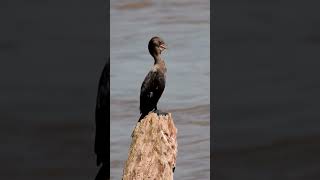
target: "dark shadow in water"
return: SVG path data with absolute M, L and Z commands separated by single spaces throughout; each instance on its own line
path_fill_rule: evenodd
M 98 90 L 96 103 L 95 120 L 96 128 L 95 141 L 95 145 L 94 149 L 97 157 L 96 162 L 98 166 L 102 163 L 102 166 L 99 171 L 96 177 L 96 180 L 101 179 L 106 179 L 110 177 L 110 170 L 109 166 L 110 158 L 110 151 L 109 147 L 110 141 L 110 78 L 109 80 L 110 74 L 110 59 L 109 57 L 100 77 Z

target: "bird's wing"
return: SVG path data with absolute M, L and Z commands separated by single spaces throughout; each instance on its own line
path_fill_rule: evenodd
M 148 112 L 152 110 L 154 105 L 157 103 L 164 89 L 165 85 L 165 79 L 163 75 L 157 71 L 153 71 L 151 70 L 147 75 L 144 80 L 141 87 L 140 98 L 140 112 Z

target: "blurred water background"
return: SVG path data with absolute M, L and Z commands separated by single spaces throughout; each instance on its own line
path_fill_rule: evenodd
M 106 61 L 106 32 L 104 12 L 106 11 L 103 1 L 67 1 L 63 0 L 51 1 L 30 1 L 16 0 L 14 1 L 0 1 L 0 20 L 2 24 L 0 31 L 0 138 L 1 145 L 0 152 L 0 179 L 5 180 L 30 179 L 35 180 L 83 180 L 94 179 L 98 169 L 95 165 L 95 156 L 93 151 L 94 137 L 94 113 L 98 82 L 103 67 Z
M 187 0 L 137 1 L 111 0 L 110 9 L 110 29 L 111 93 L 111 163 L 111 179 L 121 179 L 123 167 L 126 160 L 131 140 L 131 134 L 139 117 L 139 96 L 141 83 L 153 64 L 153 59 L 148 52 L 147 45 L 150 38 L 156 35 L 162 37 L 169 47 L 163 54 L 168 69 L 166 87 L 158 106 L 161 110 L 172 112 L 178 132 L 178 153 L 176 170 L 174 175 L 175 179 L 194 180 L 209 179 L 210 175 L 210 82 L 210 5 L 209 0 Z
M 318 180 L 320 175 L 320 141 L 319 120 L 320 114 L 319 99 L 320 77 L 319 64 L 320 30 L 318 6 L 314 2 L 288 1 L 269 1 L 265 0 L 257 1 L 217 0 L 214 4 L 214 39 L 212 43 L 214 48 L 214 67 L 211 71 L 213 76 L 214 104 L 215 108 L 214 117 L 214 137 L 215 143 L 212 149 L 214 179 L 219 180 L 235 179 L 256 180 L 280 180 L 284 179 L 297 180 Z

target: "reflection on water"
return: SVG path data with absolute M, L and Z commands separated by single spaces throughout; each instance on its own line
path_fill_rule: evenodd
M 178 139 L 179 149 L 177 160 L 177 165 L 174 177 L 178 179 L 209 179 L 210 168 L 209 164 L 210 142 L 209 134 L 210 130 L 210 108 L 209 104 L 210 92 L 209 76 L 210 54 L 209 0 L 194 1 L 190 0 L 176 1 L 171 0 L 155 1 L 135 1 L 113 0 L 111 4 L 110 16 L 111 26 L 110 38 L 111 50 L 111 164 L 111 179 L 121 179 L 122 172 L 131 140 L 131 133 L 139 117 L 139 95 L 141 83 L 152 65 L 153 60 L 148 51 L 147 44 L 150 38 L 155 35 L 162 37 L 168 46 L 168 50 L 163 54 L 168 70 L 166 88 L 159 102 L 159 108 L 173 113 L 173 117 L 178 131 Z

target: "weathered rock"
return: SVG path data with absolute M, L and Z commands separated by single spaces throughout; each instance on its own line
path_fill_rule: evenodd
M 145 118 L 138 122 L 132 134 L 132 140 L 127 159 L 123 172 L 123 180 L 143 180 L 147 179 L 156 180 L 173 180 L 173 168 L 175 168 L 177 152 L 177 142 L 176 138 L 177 134 L 177 130 L 174 124 L 172 117 L 170 112 L 167 116 L 159 116 L 154 113 L 149 113 Z

